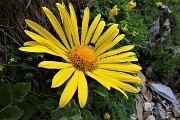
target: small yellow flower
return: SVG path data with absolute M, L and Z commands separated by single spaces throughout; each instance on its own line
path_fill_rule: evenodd
M 109 13 L 109 17 L 110 19 L 114 17 L 114 16 L 118 14 L 118 10 L 121 10 L 119 9 L 118 8 L 116 4 L 110 11 Z
M 132 36 L 135 37 L 139 34 L 138 32 L 134 31 L 133 30 Z
M 88 96 L 88 84 L 86 76 L 89 76 L 101 84 L 109 90 L 113 88 L 121 92 L 128 100 L 128 97 L 125 91 L 136 93 L 139 91 L 134 87 L 127 83 L 141 83 L 141 79 L 130 74 L 140 73 L 141 67 L 138 65 L 131 63 L 131 61 L 138 61 L 134 52 L 126 52 L 132 49 L 135 45 L 130 45 L 124 46 L 116 49 L 110 50 L 123 39 L 125 35 L 123 34 L 119 34 L 118 24 L 112 24 L 104 33 L 105 22 L 100 20 L 102 14 L 98 14 L 90 25 L 90 27 L 88 27 L 89 24 L 90 12 L 87 6 L 84 11 L 84 15 L 82 21 L 81 31 L 82 32 L 78 33 L 78 29 L 77 18 L 73 5 L 69 2 L 69 13 L 66 7 L 62 4 L 56 2 L 56 5 L 60 13 L 60 17 L 62 22 L 60 23 L 53 13 L 47 8 L 43 6 L 43 10 L 48 18 L 50 22 L 60 39 L 60 41 L 56 38 L 48 31 L 44 28 L 38 24 L 32 21 L 27 19 L 25 20 L 28 26 L 36 32 L 32 32 L 28 30 L 25 30 L 25 33 L 33 39 L 33 41 L 24 42 L 24 46 L 19 48 L 19 50 L 27 52 L 43 53 L 47 53 L 58 57 L 64 61 L 43 61 L 39 63 L 38 67 L 49 69 L 60 69 L 55 75 L 52 80 L 51 88 L 57 88 L 66 82 L 66 86 L 63 91 L 60 98 L 59 105 L 62 109 L 72 98 L 77 90 L 80 107 L 83 108 L 86 104 Z M 95 44 L 91 47 L 90 43 Z
M 134 8 L 136 7 L 136 2 L 133 1 L 135 0 L 131 0 L 126 6 L 126 10 L 129 12 Z
M 121 29 L 123 32 L 127 32 L 128 30 L 127 25 L 128 27 L 128 23 L 124 20 L 120 22 Z
M 104 120 L 110 120 L 110 116 L 109 113 L 105 113 L 104 116 Z
M 162 2 L 156 2 L 156 6 L 158 7 L 162 6 Z

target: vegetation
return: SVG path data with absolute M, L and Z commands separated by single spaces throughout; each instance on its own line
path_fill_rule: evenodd
M 109 91 L 98 83 L 90 78 L 88 78 L 89 95 L 87 104 L 82 110 L 78 105 L 77 96 L 76 94 L 70 103 L 63 108 L 58 108 L 59 94 L 62 93 L 64 86 L 60 87 L 57 89 L 50 89 L 52 76 L 58 71 L 56 70 L 46 70 L 37 67 L 38 63 L 44 60 L 59 60 L 58 58 L 44 54 L 34 54 L 21 52 L 17 49 L 25 42 L 30 40 L 23 31 L 27 26 L 24 21 L 25 18 L 31 19 L 44 26 L 49 31 L 53 33 L 54 31 L 41 9 L 42 6 L 46 6 L 51 9 L 56 16 L 60 16 L 54 4 L 61 1 L 56 0 L 15 0 L 0 0 L 0 27 L 0 103 L 0 119 L 9 120 L 16 120 L 20 119 L 27 120 L 29 119 L 34 120 L 42 119 L 63 120 L 100 120 L 104 119 L 105 112 L 109 114 L 111 120 L 129 120 L 135 111 L 135 102 L 136 98 L 134 94 L 128 93 L 129 97 L 129 101 L 120 93 L 113 90 Z M 146 68 L 153 63 L 152 68 L 156 76 L 162 80 L 165 78 L 178 79 L 180 70 L 180 62 L 179 58 L 180 56 L 176 55 L 174 51 L 178 49 L 180 45 L 179 39 L 180 35 L 180 15 L 178 14 L 180 11 L 180 0 L 164 0 L 162 1 L 164 5 L 168 6 L 171 12 L 157 7 L 156 4 L 157 0 L 136 0 L 136 6 L 129 11 L 127 11 L 127 6 L 130 1 L 128 0 L 93 0 L 86 1 L 84 0 L 71 0 L 75 7 L 80 20 L 82 19 L 83 14 L 82 12 L 85 6 L 90 6 L 91 16 L 91 22 L 97 13 L 101 13 L 102 19 L 106 22 L 107 26 L 113 23 L 119 24 L 120 33 L 126 34 L 124 40 L 118 44 L 115 48 L 129 44 L 135 44 L 136 46 L 133 50 L 136 52 L 144 73 L 146 72 Z M 154 41 L 149 41 L 149 37 L 152 33 L 148 30 L 153 26 L 153 22 L 160 16 L 160 30 L 154 37 Z M 165 38 L 165 42 L 160 39 L 164 34 L 165 29 L 164 26 L 164 21 L 169 18 L 171 31 Z M 118 9 L 118 14 L 110 17 L 109 12 L 116 4 Z M 147 54 L 144 50 L 148 50 Z M 177 81 L 170 81 L 174 83 Z

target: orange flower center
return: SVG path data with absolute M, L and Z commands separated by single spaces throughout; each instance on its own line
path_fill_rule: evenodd
M 94 70 L 96 68 L 97 64 L 97 56 L 94 49 L 93 48 L 93 47 L 86 45 L 81 45 L 76 47 L 72 49 L 71 49 L 68 56 L 72 64 L 78 69 L 84 71 L 88 70 L 89 71 Z

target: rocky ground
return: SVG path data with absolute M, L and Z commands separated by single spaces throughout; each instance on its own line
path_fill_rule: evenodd
M 146 78 L 142 73 L 138 74 L 138 75 L 142 80 L 143 81 L 139 87 L 138 85 L 139 93 L 138 95 L 137 93 L 136 111 L 136 113 L 133 117 L 132 115 L 132 120 L 180 120 L 180 93 L 174 93 L 171 89 L 170 87 L 166 86 L 161 83 L 155 82 L 149 82 Z

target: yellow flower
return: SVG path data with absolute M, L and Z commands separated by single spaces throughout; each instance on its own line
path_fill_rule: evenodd
M 119 9 L 118 8 L 116 4 L 113 8 L 113 9 L 110 10 L 109 14 L 109 18 L 111 18 L 118 14 L 118 10 L 121 10 Z
M 126 10 L 129 12 L 134 8 L 136 7 L 136 2 L 133 1 L 135 0 L 131 0 L 126 6 Z
M 156 6 L 158 7 L 162 6 L 162 2 L 156 2 Z
M 127 73 L 137 73 L 141 71 L 141 67 L 137 65 L 129 62 L 134 61 L 139 61 L 136 57 L 134 52 L 126 52 L 132 49 L 135 45 L 130 45 L 124 46 L 113 50 L 109 50 L 124 38 L 124 34 L 117 35 L 119 34 L 118 24 L 114 24 L 111 26 L 103 33 L 103 30 L 105 26 L 105 22 L 100 20 L 102 14 L 98 14 L 94 19 L 89 28 L 88 26 L 90 14 L 88 6 L 85 8 L 82 23 L 81 35 L 79 37 L 77 22 L 77 18 L 73 7 L 71 3 L 69 3 L 69 14 L 67 8 L 63 7 L 63 5 L 59 3 L 55 3 L 60 13 L 61 20 L 63 20 L 61 25 L 57 19 L 51 11 L 47 8 L 43 6 L 43 10 L 54 28 L 58 35 L 61 40 L 60 42 L 49 32 L 44 28 L 38 24 L 32 21 L 27 19 L 25 20 L 28 25 L 34 32 L 29 31 L 25 29 L 25 33 L 35 41 L 24 42 L 24 47 L 20 47 L 19 50 L 27 52 L 44 53 L 48 53 L 65 59 L 61 62 L 55 61 L 43 61 L 39 63 L 38 67 L 49 69 L 60 69 L 55 75 L 52 80 L 51 88 L 55 88 L 60 86 L 68 81 L 66 86 L 61 95 L 59 105 L 60 107 L 64 107 L 72 98 L 76 90 L 78 91 L 78 96 L 80 107 L 83 108 L 87 102 L 88 94 L 88 86 L 87 81 L 85 77 L 86 75 L 91 77 L 97 81 L 109 90 L 113 88 L 121 92 L 127 98 L 125 91 L 136 93 L 138 92 L 136 88 L 127 83 L 140 83 L 141 79 Z
M 132 36 L 135 37 L 139 34 L 138 32 L 134 31 L 133 30 Z
M 110 116 L 109 113 L 105 113 L 104 116 L 104 120 L 110 120 Z

